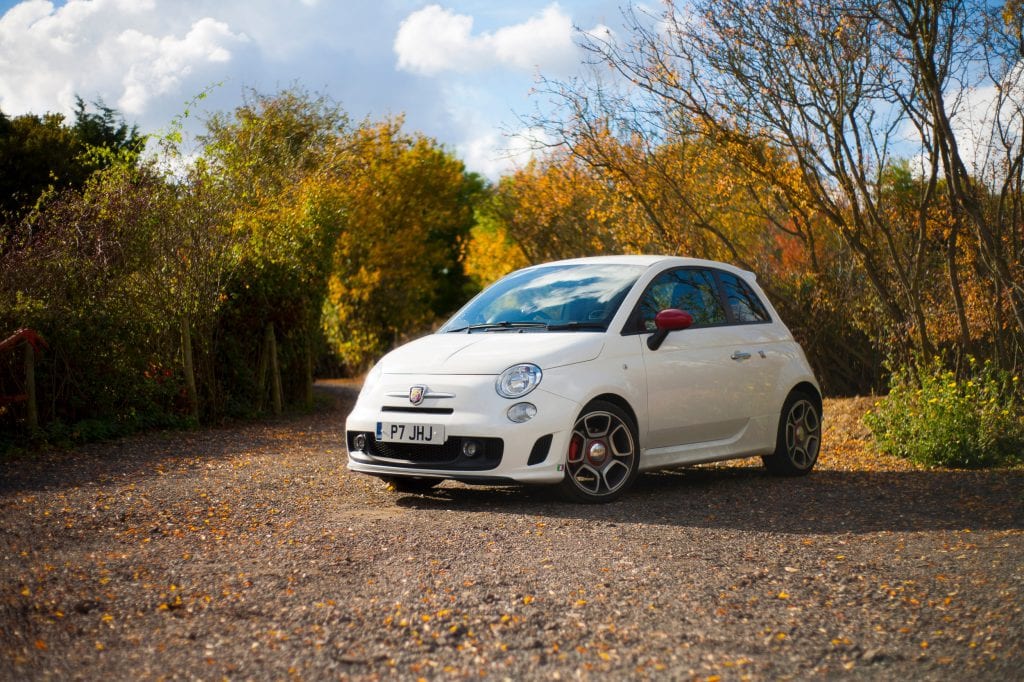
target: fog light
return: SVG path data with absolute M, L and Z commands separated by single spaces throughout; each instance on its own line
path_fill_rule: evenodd
M 366 438 L 364 434 L 359 433 L 354 436 L 353 440 L 353 444 L 356 450 L 364 451 L 366 444 Z
M 537 413 L 537 409 L 535 405 L 527 402 L 518 403 L 509 408 L 507 412 L 507 416 L 512 422 L 519 423 L 525 422 L 533 418 Z
M 481 451 L 481 445 L 478 441 L 470 439 L 463 440 L 462 449 L 463 455 L 469 458 L 475 457 Z

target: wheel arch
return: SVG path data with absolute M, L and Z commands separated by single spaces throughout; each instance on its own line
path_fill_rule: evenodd
M 612 393 L 604 393 L 594 397 L 586 403 L 581 411 L 581 413 L 595 401 L 602 401 L 611 403 L 622 409 L 631 419 L 637 438 L 639 438 L 639 423 L 636 413 L 628 401 L 620 395 Z
M 791 395 L 796 392 L 801 392 L 807 394 L 812 397 L 819 412 L 821 414 L 823 407 L 823 400 L 819 389 L 813 384 L 807 381 L 799 383 L 792 388 L 787 396 Z

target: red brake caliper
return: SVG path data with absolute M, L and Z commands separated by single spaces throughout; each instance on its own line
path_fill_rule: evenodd
M 568 462 L 573 463 L 577 462 L 580 454 L 581 440 L 578 436 L 574 434 L 570 442 L 570 446 L 568 456 Z

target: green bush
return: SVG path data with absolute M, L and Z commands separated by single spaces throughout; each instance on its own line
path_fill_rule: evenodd
M 938 359 L 914 368 L 904 367 L 893 373 L 890 382 L 890 393 L 864 418 L 881 450 L 928 466 L 965 467 L 999 466 L 1019 462 L 1024 448 L 1024 423 L 1017 394 L 1019 378 L 997 369 L 988 361 L 982 364 L 970 357 L 967 378 L 958 380 L 953 372 L 944 368 Z

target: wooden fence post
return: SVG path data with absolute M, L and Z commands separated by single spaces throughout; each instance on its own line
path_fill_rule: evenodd
M 263 413 L 267 389 L 267 375 L 269 367 L 269 341 L 267 337 L 267 330 L 265 327 L 265 332 L 260 344 L 260 352 L 257 370 L 257 387 L 256 410 L 259 415 Z
M 314 361 L 313 354 L 313 345 L 312 334 L 307 330 L 305 342 L 305 402 L 307 409 L 313 407 L 314 398 L 313 387 L 314 383 L 313 370 Z
M 185 376 L 190 416 L 198 422 L 199 414 L 198 399 L 194 368 L 194 361 L 191 334 L 190 321 L 188 315 L 182 315 L 180 322 L 183 358 L 183 367 Z
M 275 332 L 273 322 L 267 324 L 265 335 L 269 353 L 273 407 L 274 416 L 280 416 L 282 412 L 282 387 Z
M 29 431 L 33 433 L 38 430 L 38 412 L 34 365 L 34 357 L 35 349 L 33 343 L 25 341 L 24 359 L 27 391 L 27 416 Z

